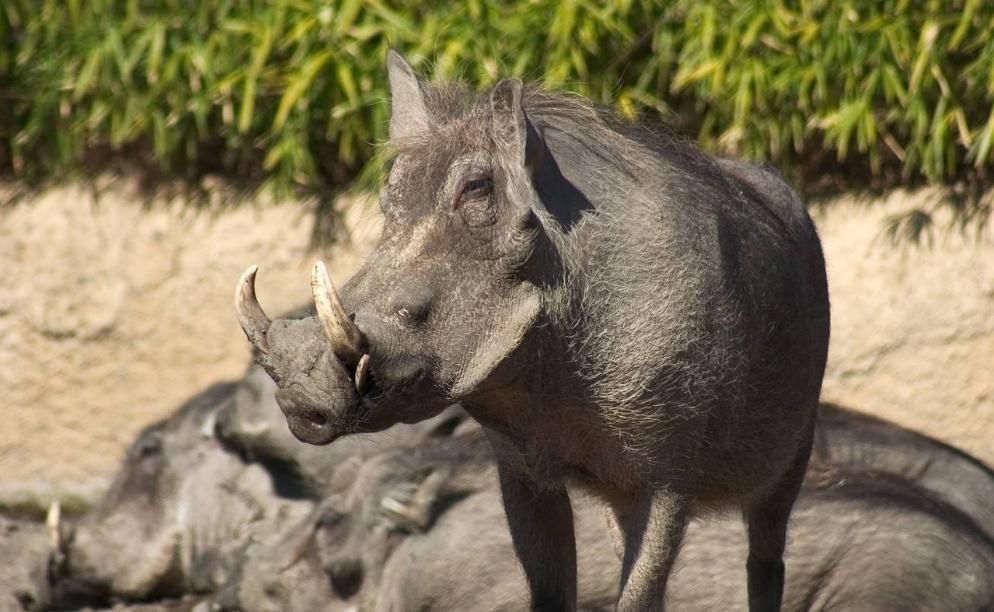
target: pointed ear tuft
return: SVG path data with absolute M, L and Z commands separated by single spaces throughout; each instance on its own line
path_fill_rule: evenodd
M 392 104 L 389 134 L 391 140 L 401 140 L 427 131 L 429 127 L 429 118 L 425 102 L 424 90 L 412 67 L 399 53 L 390 48 L 387 54 L 387 65 Z
M 491 93 L 491 102 L 494 140 L 509 162 L 525 166 L 534 173 L 540 162 L 544 148 L 540 135 L 528 119 L 522 105 L 523 89 L 522 82 L 514 77 L 499 81 Z
M 511 78 L 500 81 L 491 92 L 491 104 L 493 123 L 493 137 L 501 152 L 508 157 L 508 161 L 517 161 L 522 158 L 526 141 L 526 130 L 524 120 L 524 114 L 521 103 L 522 82 L 517 79 Z

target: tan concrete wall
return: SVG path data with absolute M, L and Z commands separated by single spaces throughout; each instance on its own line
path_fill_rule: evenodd
M 249 348 L 233 317 L 231 302 L 235 280 L 248 264 L 260 263 L 259 298 L 272 314 L 307 301 L 309 268 L 316 255 L 307 251 L 311 208 L 299 202 L 198 211 L 161 198 L 149 204 L 125 180 L 94 193 L 91 186 L 76 184 L 43 192 L 0 212 L 0 389 L 0 500 L 31 494 L 77 493 L 88 497 L 102 488 L 126 446 L 143 426 L 169 413 L 181 401 L 213 381 L 238 377 L 247 363 Z M 930 248 L 892 247 L 880 238 L 885 216 L 913 205 L 925 196 L 897 192 L 881 203 L 861 203 L 846 199 L 829 204 L 817 215 L 827 255 L 833 303 L 833 339 L 824 396 L 885 416 L 957 444 L 994 464 L 994 237 L 976 243 L 948 235 Z M 338 247 L 326 256 L 338 281 L 354 270 L 379 227 L 374 205 L 349 208 L 348 223 L 355 233 L 353 248 Z
M 815 216 L 825 247 L 832 304 L 832 337 L 823 397 L 877 414 L 951 442 L 994 465 L 994 232 L 990 226 L 979 239 L 973 227 L 966 236 L 958 231 L 936 232 L 930 244 L 892 246 L 882 233 L 887 217 L 917 207 L 925 207 L 936 192 L 927 190 L 913 194 L 897 191 L 882 200 L 871 201 L 845 198 L 831 203 Z
M 214 381 L 239 377 L 249 360 L 249 346 L 234 317 L 232 301 L 236 279 L 249 264 L 259 263 L 259 299 L 274 314 L 309 300 L 309 273 L 316 254 L 307 250 L 311 225 L 310 206 L 299 202 L 199 210 L 160 197 L 148 202 L 127 180 L 103 186 L 98 195 L 91 185 L 76 184 L 46 191 L 0 212 L 0 390 L 0 500 L 20 497 L 22 493 L 71 493 L 88 497 L 99 491 L 122 456 L 123 450 L 141 428 L 171 412 L 183 400 Z M 368 207 L 355 207 L 348 217 L 361 243 L 377 222 Z M 327 255 L 337 281 L 358 262 L 355 254 L 337 251 Z

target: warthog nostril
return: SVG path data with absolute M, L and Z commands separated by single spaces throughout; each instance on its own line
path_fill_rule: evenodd
M 344 599 L 348 599 L 357 593 L 362 586 L 363 578 L 363 570 L 361 564 L 354 560 L 334 562 L 325 570 L 328 572 L 332 587 L 336 594 Z
M 36 609 L 37 598 L 31 592 L 24 590 L 19 590 L 14 593 L 15 598 L 22 608 L 24 610 L 32 610 Z
M 305 418 L 313 425 L 320 427 L 326 426 L 327 422 L 327 418 L 316 410 L 309 410 L 304 413 Z

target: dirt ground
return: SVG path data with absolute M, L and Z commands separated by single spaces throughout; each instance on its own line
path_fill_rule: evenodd
M 235 321 L 231 304 L 234 284 L 243 268 L 260 263 L 259 298 L 271 314 L 306 302 L 310 267 L 317 255 L 308 251 L 311 205 L 297 202 L 195 210 L 174 199 L 158 198 L 150 203 L 127 181 L 73 184 L 36 194 L 0 212 L 0 259 L 5 265 L 0 291 L 0 385 L 5 391 L 0 402 L 0 504 L 72 496 L 91 498 L 105 486 L 125 447 L 142 427 L 169 413 L 182 400 L 213 381 L 240 377 L 249 357 L 248 345 Z M 919 204 L 930 194 L 897 192 L 873 203 L 845 197 L 819 208 L 817 219 L 826 249 L 833 306 L 833 337 L 824 397 L 930 433 L 994 463 L 994 239 L 975 240 L 949 233 L 928 246 L 891 246 L 881 237 L 886 216 Z M 357 267 L 379 229 L 375 203 L 348 207 L 347 221 L 354 239 L 324 256 L 338 282 Z

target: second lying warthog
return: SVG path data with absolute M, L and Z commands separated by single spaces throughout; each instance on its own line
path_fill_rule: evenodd
M 387 60 L 393 107 L 389 131 L 394 160 L 380 199 L 384 232 L 369 260 L 338 294 L 321 265 L 312 280 L 318 317 L 270 322 L 254 297 L 255 268 L 244 275 L 235 298 L 241 324 L 278 386 L 277 400 L 297 438 L 326 445 L 340 436 L 428 418 L 456 400 L 483 425 L 497 456 L 503 504 L 536 609 L 569 610 L 576 605 L 576 553 L 568 485 L 586 489 L 611 506 L 625 543 L 618 610 L 659 610 L 686 523 L 694 510 L 731 505 L 740 508 L 747 522 L 749 607 L 753 610 L 778 610 L 784 579 L 782 558 L 789 515 L 807 464 L 828 343 L 829 309 L 823 256 L 813 224 L 798 196 L 777 175 L 745 163 L 713 159 L 674 135 L 616 121 L 606 112 L 573 96 L 549 94 L 508 78 L 482 97 L 455 86 L 434 87 L 418 80 L 408 63 L 391 51 Z
M 240 382 L 214 385 L 186 401 L 171 417 L 145 429 L 131 446 L 111 486 L 95 508 L 74 523 L 54 521 L 50 552 L 37 565 L 34 585 L 20 585 L 23 606 L 40 609 L 103 605 L 118 601 L 134 602 L 186 595 L 205 595 L 237 578 L 247 548 L 275 536 L 283 522 L 292 524 L 307 513 L 339 463 L 349 463 L 399 445 L 415 444 L 432 435 L 443 436 L 464 419 L 457 408 L 413 427 L 403 426 L 343 445 L 334 453 L 313 454 L 313 448 L 288 439 L 282 416 L 273 421 L 273 384 L 266 374 L 253 367 Z
M 935 494 L 967 515 L 990 537 L 994 538 L 994 470 L 971 455 L 931 437 L 912 431 L 875 417 L 845 409 L 830 403 L 822 403 L 819 410 L 815 439 L 811 460 L 817 463 L 858 471 L 870 470 L 898 476 L 912 481 L 917 485 Z
M 376 456 L 336 480 L 348 490 L 335 490 L 283 546 L 255 552 L 243 575 L 241 604 L 250 612 L 321 608 L 403 612 L 407 610 L 519 610 L 528 603 L 527 585 L 513 557 L 510 535 L 499 519 L 497 478 L 483 438 L 477 430 L 453 439 L 432 441 L 413 449 L 398 449 Z M 788 558 L 796 569 L 787 581 L 784 609 L 866 610 L 931 609 L 970 612 L 994 605 L 994 544 L 966 515 L 942 497 L 962 482 L 967 490 L 957 497 L 974 509 L 990 499 L 994 476 L 973 459 L 924 436 L 866 417 L 830 406 L 823 406 L 819 423 L 820 458 L 841 458 L 840 464 L 813 464 L 795 512 Z M 682 610 L 738 609 L 744 596 L 743 565 L 747 552 L 733 517 L 721 517 L 690 525 L 669 593 L 670 603 Z M 575 499 L 580 584 L 579 605 L 584 610 L 612 610 L 620 570 L 602 513 L 586 498 Z M 919 469 L 924 461 L 936 467 L 930 474 Z M 927 489 L 940 483 L 943 495 Z
M 994 545 L 955 509 L 905 481 L 881 475 L 837 472 L 830 481 L 804 486 L 792 515 L 791 544 L 785 557 L 792 569 L 786 580 L 783 609 L 792 612 L 812 610 L 878 612 L 901 610 L 942 610 L 946 612 L 974 612 L 994 607 Z M 363 601 L 362 609 L 377 612 L 464 610 L 488 612 L 521 610 L 527 603 L 527 584 L 513 561 L 511 540 L 506 530 L 491 527 L 500 517 L 496 507 L 500 497 L 495 487 L 464 500 L 439 517 L 433 529 L 406 537 L 397 547 L 382 572 L 382 584 Z M 689 612 L 739 609 L 746 596 L 744 567 L 747 555 L 738 518 L 724 516 L 690 524 L 666 597 L 672 608 Z M 619 569 L 601 512 L 586 499 L 575 499 L 581 609 L 612 611 Z

